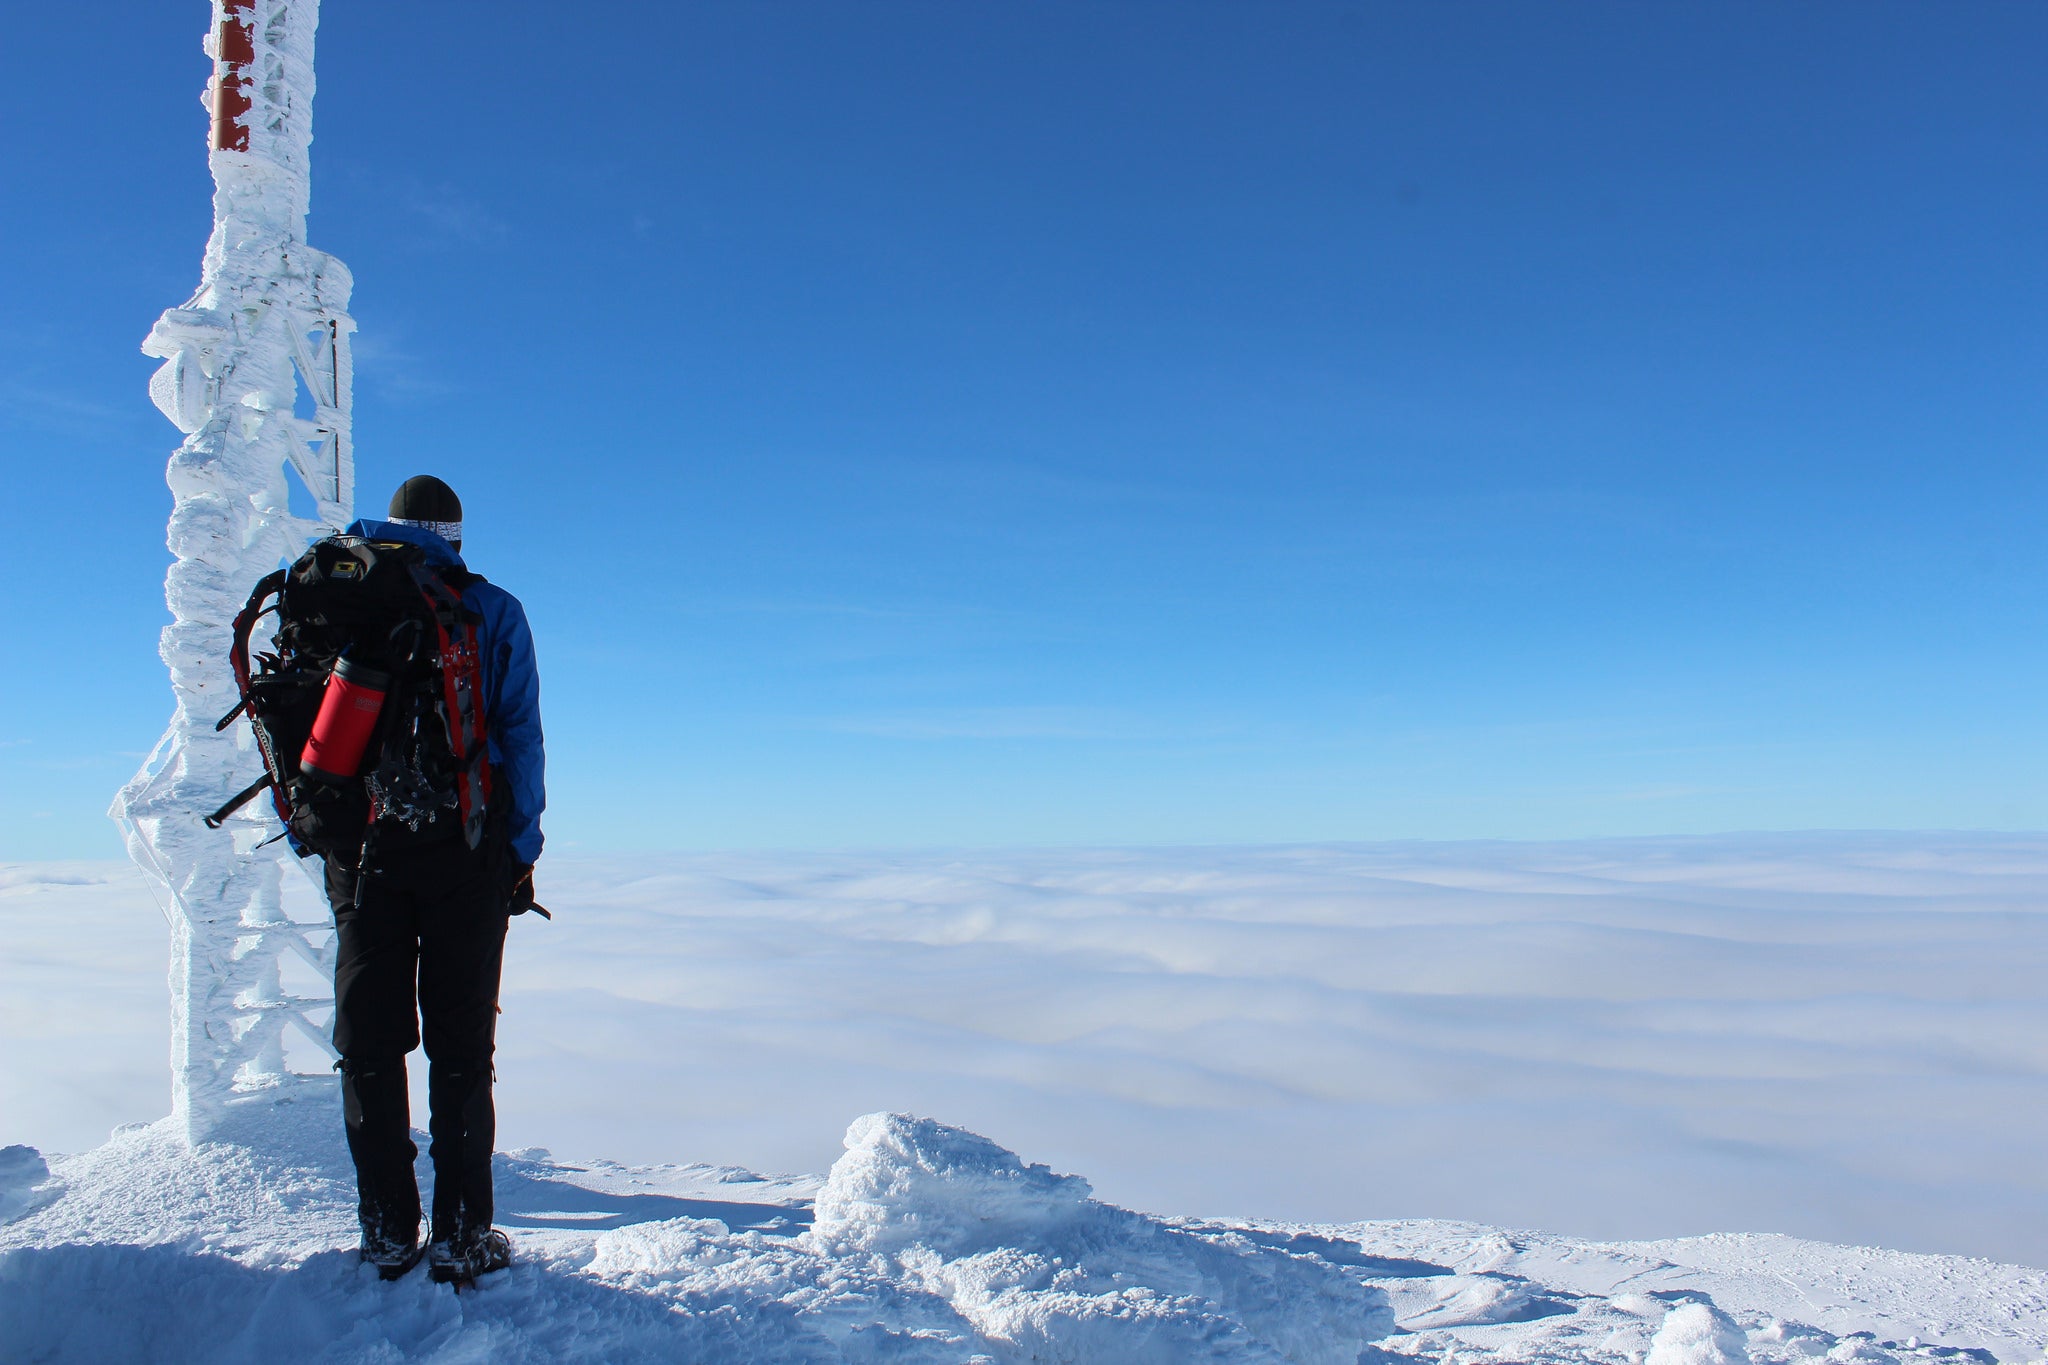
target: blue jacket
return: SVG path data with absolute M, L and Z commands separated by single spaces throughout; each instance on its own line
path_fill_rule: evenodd
M 506 783 L 511 795 L 509 830 L 511 850 L 522 863 L 536 863 L 544 843 L 539 821 L 545 806 L 543 737 L 539 706 L 539 685 L 531 632 L 522 604 L 508 592 L 488 582 L 478 582 L 462 593 L 464 602 L 481 615 L 482 670 L 490 755 L 496 778 Z M 466 568 L 461 557 L 445 539 L 424 528 L 362 518 L 349 526 L 346 533 L 372 539 L 403 541 L 423 548 L 431 563 Z

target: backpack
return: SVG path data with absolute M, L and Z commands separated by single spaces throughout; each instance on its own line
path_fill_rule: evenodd
M 231 661 L 241 700 L 215 727 L 222 731 L 247 712 L 265 773 L 204 820 L 211 829 L 267 787 L 295 851 L 356 862 L 363 849 L 434 843 L 460 833 L 472 849 L 483 839 L 491 792 L 478 613 L 462 603 L 461 592 L 482 578 L 463 569 L 431 564 L 420 546 L 338 534 L 316 542 L 292 565 L 263 577 L 234 621 Z M 275 612 L 274 652 L 251 654 L 250 635 L 260 617 Z

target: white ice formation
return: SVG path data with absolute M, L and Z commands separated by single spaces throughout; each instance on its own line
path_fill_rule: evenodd
M 1003 1343 L 1020 1360 L 1172 1365 L 1191 1360 L 1297 1362 L 1301 1365 L 1354 1365 L 1367 1343 L 1394 1330 L 1386 1296 L 1356 1283 L 1332 1265 L 1279 1250 L 1232 1231 L 1193 1232 L 1092 1199 L 1086 1180 L 1029 1164 L 987 1138 L 931 1120 L 898 1114 L 870 1114 L 849 1126 L 842 1155 L 816 1198 L 812 1240 L 828 1257 L 866 1259 L 876 1274 L 944 1301 L 982 1340 Z
M 316 530 L 347 524 L 353 499 L 348 298 L 352 279 L 340 261 L 305 244 L 317 0 L 215 0 L 206 47 L 216 66 L 206 97 L 215 117 L 210 151 L 215 217 L 197 293 L 159 319 L 142 348 L 164 362 L 150 382 L 150 397 L 187 437 L 168 462 L 167 480 L 175 498 L 166 538 L 175 557 L 164 588 L 173 619 L 160 640 L 177 702 L 170 726 L 141 770 L 119 793 L 110 812 L 125 832 L 130 853 L 159 888 L 171 926 L 173 1117 L 193 1142 L 217 1135 L 235 1107 L 289 1095 L 299 1083 L 285 1061 L 285 1031 L 291 1027 L 331 1052 L 320 996 L 286 991 L 286 954 L 303 960 L 313 981 L 331 976 L 331 945 L 308 936 L 323 930 L 287 917 L 283 886 L 294 859 L 284 844 L 263 842 L 278 830 L 269 802 L 259 797 L 218 832 L 205 828 L 201 818 L 261 772 L 246 720 L 218 733 L 214 724 L 237 700 L 228 658 L 231 622 L 256 580 L 296 554 Z M 303 482 L 314 516 L 291 512 L 288 468 Z
M 1708 1303 L 1689 1302 L 1673 1308 L 1664 1319 L 1653 1339 L 1645 1365 L 1751 1365 L 1745 1334 L 1741 1328 Z

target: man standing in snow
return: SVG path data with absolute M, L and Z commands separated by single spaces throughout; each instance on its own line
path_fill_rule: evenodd
M 434 1279 L 461 1283 L 509 1264 L 510 1240 L 492 1225 L 493 1054 L 502 954 L 509 916 L 534 908 L 532 873 L 543 844 L 539 821 L 545 803 L 543 746 L 533 641 L 522 605 L 511 594 L 468 573 L 459 553 L 463 537 L 460 499 L 440 478 L 422 475 L 407 480 L 391 498 L 388 521 L 359 520 L 347 532 L 374 541 L 403 541 L 420 548 L 478 616 L 484 710 L 494 791 L 484 837 L 474 849 L 461 836 L 372 850 L 369 857 L 327 859 L 326 886 L 337 926 L 334 1040 L 339 1053 L 347 1142 L 358 1176 L 362 1258 L 395 1280 L 421 1259 L 421 1204 L 414 1174 L 405 1056 L 423 1042 L 429 1063 L 430 1157 L 434 1173 L 431 1234 L 425 1253 Z

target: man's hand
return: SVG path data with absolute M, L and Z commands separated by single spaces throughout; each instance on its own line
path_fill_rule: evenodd
M 536 902 L 533 881 L 533 864 L 520 862 L 514 859 L 509 866 L 509 887 L 507 893 L 508 913 L 512 915 L 523 914 L 530 910 L 539 913 L 542 917 L 551 919 L 550 913 Z

